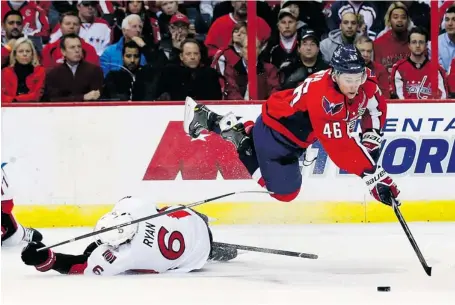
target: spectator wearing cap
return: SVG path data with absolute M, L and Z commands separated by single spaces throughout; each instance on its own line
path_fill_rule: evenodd
M 122 54 L 123 56 L 123 65 L 122 69 L 110 71 L 105 78 L 102 95 L 102 99 L 111 100 L 122 100 L 126 101 L 133 100 L 133 90 L 136 80 L 136 75 L 140 68 L 140 63 L 141 51 L 137 44 L 133 41 L 129 41 L 124 46 Z
M 169 29 L 171 36 L 167 38 L 162 39 L 160 43 L 160 50 L 166 55 L 168 63 L 179 64 L 180 62 L 180 57 L 182 42 L 188 38 L 194 39 L 196 36 L 189 31 L 190 22 L 187 16 L 178 12 L 177 14 L 173 15 L 170 21 Z M 207 57 L 207 49 L 204 45 L 199 44 L 199 48 L 201 53 L 201 60 L 202 64 L 206 65 L 210 64 Z
M 96 17 L 98 1 L 77 1 L 77 5 L 78 15 L 82 23 L 79 32 L 79 36 L 96 49 L 98 56 L 100 56 L 111 43 L 111 30 L 107 21 L 102 18 Z M 62 32 L 59 23 L 53 30 L 50 42 L 54 42 L 60 39 Z
M 2 67 L 9 64 L 9 59 L 10 53 L 14 46 L 16 40 L 23 36 L 22 29 L 23 31 L 23 18 L 20 12 L 14 10 L 10 10 L 3 16 L 2 23 L 2 27 L 4 31 L 4 35 L 2 35 L 1 60 Z
M 160 64 L 166 60 L 163 54 L 159 51 L 154 49 L 154 46 L 145 42 L 142 38 L 143 23 L 139 15 L 131 14 L 123 19 L 122 26 L 123 36 L 117 43 L 110 46 L 105 50 L 100 58 L 101 66 L 105 76 L 111 71 L 120 69 L 123 65 L 123 60 L 122 51 L 126 42 L 133 41 L 138 45 L 141 50 L 142 55 L 140 60 L 141 65 L 150 64 Z
M 439 61 L 440 65 L 442 65 L 445 70 L 448 71 L 452 60 L 455 56 L 455 5 L 450 6 L 445 13 L 444 18 L 445 23 L 446 33 L 439 35 L 438 39 Z
M 450 96 L 451 98 L 455 98 L 455 56 L 452 60 L 451 65 L 448 72 L 448 84 Z
M 296 1 L 282 1 L 280 6 L 280 10 L 278 14 L 278 23 L 280 22 L 282 14 L 285 13 L 289 12 L 295 18 L 296 22 L 296 29 L 300 29 L 304 27 L 308 25 L 307 24 L 301 20 L 299 20 L 301 14 L 300 11 L 300 4 Z
M 49 71 L 46 78 L 45 100 L 53 102 L 66 101 L 88 101 L 97 100 L 100 96 L 103 84 L 103 74 L 101 68 L 83 60 L 82 44 L 79 36 L 75 34 L 68 34 L 61 38 L 60 43 L 61 51 L 65 59 L 64 63 L 58 65 Z
M 339 45 L 344 45 L 353 44 L 356 36 L 361 35 L 357 33 L 358 29 L 358 22 L 357 15 L 351 12 L 345 12 L 341 18 L 340 29 L 333 30 L 329 33 L 329 37 L 323 40 L 320 45 L 320 50 L 323 56 L 323 59 L 328 63 L 330 62 L 333 53 Z
M 319 40 L 317 35 L 312 29 L 307 29 L 302 31 L 298 44 L 298 49 L 299 57 L 293 62 L 280 70 L 280 78 L 282 86 L 282 89 L 288 89 L 295 88 L 309 76 L 312 74 L 329 68 L 328 64 L 325 63 L 319 50 Z
M 410 52 L 408 45 L 408 32 L 410 20 L 408 14 L 407 7 L 400 2 L 394 2 L 389 7 L 386 13 L 385 18 L 386 24 L 390 24 L 391 30 L 378 38 L 374 42 L 374 61 L 375 61 L 381 64 L 387 69 L 388 73 L 391 73 L 392 67 L 396 62 L 409 56 Z
M 163 72 L 159 79 L 157 87 L 157 96 L 159 100 L 183 100 L 188 96 L 198 100 L 220 100 L 222 96 L 221 88 L 218 79 L 218 74 L 215 69 L 201 64 L 201 53 L 198 40 L 190 38 L 182 42 L 180 57 L 181 63 L 177 65 L 170 65 L 164 68 Z
M 390 98 L 390 91 L 389 74 L 384 66 L 372 60 L 373 50 L 373 40 L 366 36 L 358 36 L 355 42 L 355 45 L 360 52 L 366 64 L 366 67 L 370 69 L 368 71 L 370 77 L 374 77 L 377 81 L 378 85 L 382 92 L 382 94 L 386 99 Z
M 43 94 L 46 74 L 43 67 L 39 65 L 38 56 L 32 42 L 28 39 L 23 37 L 16 40 L 10 56 L 10 65 L 2 70 L 2 91 L 1 98 L 3 103 L 30 102 L 39 102 Z
M 267 52 L 269 57 L 265 60 L 271 63 L 278 69 L 288 65 L 299 57 L 298 52 L 297 22 L 297 18 L 291 11 L 288 7 L 281 9 L 278 15 L 278 27 L 279 33 L 277 42 L 273 44 L 269 43 L 267 47 L 271 49 Z
M 342 18 L 345 13 L 349 12 L 355 15 L 359 14 L 363 16 L 368 30 L 370 30 L 378 34 L 384 27 L 381 15 L 376 5 L 373 1 L 337 1 L 331 5 L 331 12 L 327 21 L 328 26 L 330 31 L 332 31 L 339 28 L 342 22 Z
M 230 66 L 226 66 L 225 76 L 226 80 L 226 86 L 225 91 L 226 99 L 231 100 L 249 100 L 248 83 L 248 42 L 247 37 L 244 37 L 241 50 L 242 60 L 232 67 Z M 280 87 L 277 68 L 271 64 L 257 59 L 263 46 L 260 40 L 256 38 L 256 47 L 257 75 L 258 97 L 259 100 L 266 100 L 271 94 L 280 90 Z
M 64 62 L 64 58 L 60 48 L 60 39 L 52 43 L 47 44 L 43 49 L 42 54 L 42 65 L 47 69 L 53 68 L 55 66 Z M 63 35 L 74 34 L 78 35 L 80 28 L 81 22 L 79 17 L 76 13 L 72 12 L 68 12 L 60 15 L 60 29 Z M 86 42 L 81 38 L 83 53 L 84 60 L 91 63 L 100 66 L 99 58 L 94 47 Z
M 175 13 L 170 19 L 168 28 L 170 33 L 167 37 L 162 39 L 160 43 L 160 47 L 164 52 L 169 62 L 174 63 L 179 63 L 180 61 L 179 57 L 181 45 L 184 40 L 188 38 L 189 32 L 189 27 L 190 23 L 188 17 L 180 13 Z
M 297 30 L 299 31 L 305 28 L 310 28 L 315 31 L 316 34 L 319 38 L 328 33 L 328 29 L 325 21 L 325 17 L 323 13 L 324 5 L 321 1 L 304 1 L 286 0 L 282 0 L 280 6 L 280 10 L 285 8 L 289 8 L 294 16 L 296 16 L 297 20 Z
M 247 16 L 246 1 L 231 1 L 234 11 L 234 12 L 220 17 L 212 24 L 206 37 L 205 44 L 208 49 L 208 55 L 212 58 L 218 50 L 227 48 L 231 39 L 231 34 L 236 23 L 240 21 L 246 22 Z M 260 41 L 265 42 L 270 37 L 271 29 L 264 19 L 256 16 L 254 18 L 257 25 L 257 34 Z

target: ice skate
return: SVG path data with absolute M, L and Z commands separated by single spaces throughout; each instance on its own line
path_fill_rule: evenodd
M 221 130 L 221 134 L 222 138 L 234 144 L 234 145 L 239 153 L 243 153 L 247 155 L 252 155 L 252 140 L 247 134 L 245 130 L 244 124 L 238 121 L 234 114 L 229 113 L 220 120 L 219 125 Z
M 33 242 L 38 242 L 42 241 L 43 238 L 41 233 L 35 229 L 31 228 L 28 228 L 24 227 L 24 238 L 23 236 L 22 240 L 28 243 Z
M 205 105 L 201 104 L 197 104 L 191 97 L 187 97 L 185 101 L 184 127 L 184 131 L 193 138 L 197 138 L 203 130 L 213 131 L 213 129 L 220 118 L 222 117 L 208 109 Z
M 228 261 L 233 259 L 237 257 L 238 253 L 237 249 L 236 248 L 228 247 L 221 247 L 215 243 L 213 244 L 212 245 L 212 249 L 209 256 L 209 260 L 214 261 Z

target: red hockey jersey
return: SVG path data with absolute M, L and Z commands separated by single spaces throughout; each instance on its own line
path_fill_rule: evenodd
M 374 41 L 374 61 L 375 61 L 383 65 L 389 73 L 391 73 L 393 65 L 400 60 L 406 58 L 410 55 L 410 52 L 407 41 L 399 40 L 394 36 L 393 31 L 390 30 L 386 33 Z
M 25 1 L 17 10 L 22 14 L 23 20 L 23 34 L 26 36 L 34 36 L 49 37 L 50 33 L 50 28 L 49 23 L 47 18 L 47 14 L 45 10 L 35 3 L 31 1 Z M 13 9 L 9 1 L 2 1 L 1 6 L 1 19 L 3 19 L 6 13 Z
M 359 176 L 366 170 L 372 169 L 375 165 L 367 150 L 353 134 L 356 123 L 360 118 L 362 130 L 373 128 L 381 130 L 385 122 L 387 108 L 385 100 L 381 93 L 376 82 L 370 78 L 359 88 L 358 94 L 351 102 L 336 89 L 336 84 L 332 81 L 330 69 L 310 75 L 298 88 L 278 92 L 272 95 L 263 106 L 262 113 L 264 123 L 304 149 L 319 140 L 329 156 L 338 167 Z
M 209 31 L 205 40 L 205 44 L 208 49 L 208 53 L 209 57 L 213 57 L 218 50 L 227 48 L 232 38 L 232 32 L 237 21 L 233 17 L 232 12 L 219 18 L 211 25 Z M 257 36 L 260 41 L 264 41 L 268 40 L 271 34 L 271 30 L 269 26 L 265 21 L 265 20 L 259 17 L 256 17 L 257 30 L 258 30 Z
M 440 98 L 442 99 L 447 98 L 447 86 L 445 78 L 446 77 L 444 69 L 439 66 L 438 81 L 438 93 L 433 97 L 431 81 L 430 77 L 431 71 L 431 65 L 429 60 L 427 59 L 421 64 L 417 64 L 411 61 L 409 58 L 398 61 L 393 67 L 391 77 L 393 92 L 397 95 L 399 99 L 417 99 Z

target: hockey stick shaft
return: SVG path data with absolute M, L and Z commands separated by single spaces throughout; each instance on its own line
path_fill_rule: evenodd
M 269 194 L 272 192 L 262 191 L 240 191 L 228 193 L 196 202 L 176 208 L 168 210 L 155 214 L 144 217 L 128 222 L 118 225 L 111 227 L 105 228 L 100 230 L 85 234 L 79 236 L 74 238 L 57 243 L 53 245 L 44 247 L 37 250 L 38 251 L 42 251 L 56 247 L 76 241 L 80 240 L 100 234 L 127 226 L 133 224 L 148 220 L 169 214 L 178 211 L 188 208 L 196 207 L 196 206 L 200 205 L 237 194 L 250 193 L 264 193 Z
M 233 244 L 214 242 L 213 244 L 217 246 L 235 248 L 239 250 L 243 250 L 271 254 L 282 255 L 287 256 L 304 258 L 311 259 L 317 259 L 319 255 L 300 252 L 297 252 L 282 250 L 273 249 L 256 247 L 248 246 Z
M 393 203 L 392 205 L 395 213 L 408 239 L 415 252 L 418 257 L 421 264 L 425 271 L 428 276 L 431 276 L 432 268 L 433 267 L 428 266 L 428 265 L 415 240 L 398 206 L 398 202 L 394 199 L 393 198 Z

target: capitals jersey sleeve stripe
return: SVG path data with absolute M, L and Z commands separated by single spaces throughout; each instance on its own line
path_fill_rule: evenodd
M 392 73 L 393 77 L 392 82 L 393 87 L 396 94 L 399 98 L 400 99 L 404 99 L 403 79 L 398 70 L 394 70 Z

